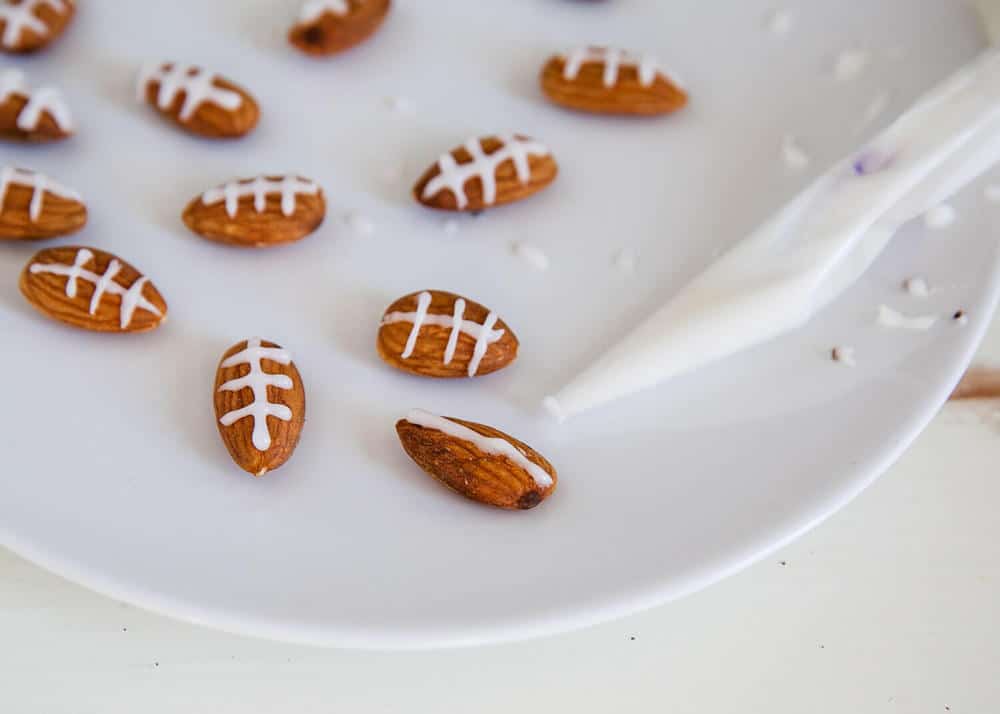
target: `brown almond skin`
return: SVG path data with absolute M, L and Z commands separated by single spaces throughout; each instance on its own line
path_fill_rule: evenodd
M 74 15 L 76 9 L 74 0 L 66 0 L 65 4 L 66 10 L 58 11 L 44 3 L 36 7 L 33 14 L 45 24 L 48 29 L 46 34 L 40 35 L 29 27 L 23 28 L 14 47 L 0 46 L 0 51 L 12 54 L 29 54 L 40 50 L 51 44 L 61 36 Z M 6 28 L 6 22 L 0 18 L 0 36 Z
M 288 37 L 290 43 L 305 54 L 315 57 L 329 56 L 349 49 L 365 41 L 379 29 L 388 14 L 391 4 L 390 0 L 349 0 L 350 10 L 347 15 L 341 16 L 327 12 L 311 23 L 298 23 L 291 28 Z
M 422 205 L 439 210 L 473 212 L 519 201 L 539 192 L 554 181 L 558 173 L 558 166 L 553 156 L 549 154 L 545 156 L 529 156 L 530 180 L 526 183 L 521 183 L 517 176 L 513 161 L 505 161 L 496 168 L 497 193 L 495 202 L 488 204 L 483 201 L 482 181 L 476 176 L 465 182 L 465 191 L 468 202 L 464 208 L 459 208 L 457 199 L 452 191 L 444 189 L 424 200 L 423 191 L 427 184 L 440 173 L 436 162 L 420 177 L 413 190 L 414 198 Z M 487 137 L 480 140 L 485 154 L 490 155 L 502 147 L 503 143 L 498 137 Z M 472 157 L 464 147 L 459 147 L 449 152 L 459 164 L 472 162 Z
M 659 73 L 651 86 L 643 86 L 640 81 L 638 69 L 634 67 L 620 67 L 617 83 L 612 87 L 605 87 L 603 83 L 604 64 L 600 62 L 588 62 L 583 64 L 577 77 L 571 80 L 564 79 L 565 59 L 555 55 L 547 62 L 542 71 L 540 81 L 543 92 L 552 102 L 570 109 L 592 113 L 634 116 L 655 116 L 673 113 L 688 104 L 688 94 Z
M 528 445 L 494 428 L 481 424 L 445 417 L 486 437 L 503 439 L 511 443 L 530 460 L 542 468 L 552 477 L 553 483 L 547 487 L 540 487 L 528 472 L 506 457 L 484 453 L 473 444 L 432 429 L 413 424 L 404 419 L 396 422 L 396 430 L 404 450 L 423 470 L 449 488 L 470 499 L 503 509 L 522 510 L 535 507 L 553 492 L 557 484 L 557 473 L 550 463 Z
M 161 110 L 157 104 L 157 95 L 160 85 L 159 80 L 152 80 L 147 83 L 145 91 L 146 102 L 163 116 L 187 132 L 206 138 L 217 139 L 227 139 L 243 137 L 252 131 L 259 121 L 260 111 L 258 103 L 248 91 L 225 78 L 216 77 L 213 84 L 217 87 L 239 93 L 244 100 L 238 109 L 231 111 L 211 102 L 203 102 L 188 121 L 182 121 L 179 116 L 186 96 L 186 91 L 180 91 L 166 110 Z M 164 67 L 171 67 L 172 63 L 164 63 Z
M 243 470 L 255 476 L 261 476 L 278 468 L 288 461 L 297 446 L 305 420 L 305 392 L 301 377 L 294 362 L 284 365 L 265 359 L 261 360 L 262 369 L 269 374 L 284 374 L 291 378 L 293 385 L 291 389 L 287 390 L 269 386 L 267 397 L 270 402 L 285 405 L 292 410 L 292 419 L 286 422 L 271 416 L 266 417 L 272 441 L 269 449 L 264 452 L 258 451 L 252 442 L 254 419 L 248 416 L 225 427 L 219 420 L 225 413 L 248 406 L 253 400 L 253 392 L 249 386 L 239 391 L 219 391 L 219 387 L 227 381 L 245 376 L 250 370 L 249 365 L 244 364 L 223 368 L 222 363 L 229 357 L 246 348 L 247 341 L 243 340 L 229 348 L 221 358 L 215 380 L 213 398 L 217 426 L 222 440 L 235 463 Z M 262 339 L 262 347 L 280 347 L 275 343 Z
M 87 207 L 78 201 L 61 197 L 49 192 L 44 195 L 41 214 L 35 222 L 31 220 L 29 209 L 34 192 L 31 188 L 13 184 L 8 187 L 6 195 L 0 205 L 0 241 L 9 240 L 36 240 L 69 235 L 81 229 L 87 222 Z
M 21 112 L 28 103 L 28 98 L 18 94 L 9 97 L 4 101 L 0 103 L 0 139 L 11 141 L 37 143 L 60 141 L 72 136 L 72 132 L 63 130 L 49 111 L 44 111 L 34 129 L 25 131 L 17 126 L 17 119 Z
M 402 371 L 419 376 L 438 378 L 468 378 L 468 366 L 473 354 L 476 339 L 464 333 L 460 333 L 453 358 L 447 366 L 443 362 L 452 327 L 422 324 L 413 353 L 406 360 L 401 357 L 412 329 L 411 322 L 397 322 L 380 326 L 376 342 L 378 354 L 386 363 Z M 476 378 L 505 368 L 516 359 L 519 341 L 504 320 L 498 320 L 493 329 L 504 329 L 504 336 L 489 346 L 479 365 Z M 433 295 L 427 314 L 442 314 L 452 316 L 455 302 L 462 296 L 443 291 L 427 290 Z M 465 297 L 464 319 L 482 324 L 489 313 L 489 309 Z M 384 315 L 394 312 L 414 312 L 417 306 L 419 291 L 398 299 L 385 310 Z
M 121 297 L 105 293 L 94 315 L 89 314 L 90 301 L 94 291 L 94 284 L 85 280 L 78 280 L 76 297 L 71 298 L 66 295 L 67 276 L 42 273 L 31 273 L 30 268 L 35 263 L 72 265 L 78 252 L 84 246 L 69 246 L 45 249 L 37 253 L 26 265 L 20 276 L 20 289 L 25 298 L 38 310 L 52 319 L 78 328 L 101 332 L 128 333 L 149 331 L 159 326 L 167 317 L 167 304 L 152 282 L 147 282 L 143 288 L 142 295 L 160 311 L 160 316 L 140 308 L 136 309 L 128 326 L 123 329 L 120 324 Z M 136 269 L 115 255 L 90 247 L 85 247 L 94 254 L 94 260 L 83 267 L 102 276 L 112 259 L 117 259 L 121 264 L 121 271 L 113 279 L 126 289 L 143 275 Z
M 281 209 L 281 198 L 279 193 L 272 193 L 267 196 L 265 209 L 261 213 L 255 210 L 252 196 L 241 198 L 236 216 L 230 218 L 223 202 L 205 206 L 200 195 L 191 200 L 182 216 L 184 222 L 191 231 L 209 240 L 239 247 L 261 248 L 281 245 L 298 241 L 317 230 L 324 220 L 326 213 L 326 202 L 321 190 L 316 196 L 300 195 L 296 196 L 296 208 L 292 216 L 285 216 Z

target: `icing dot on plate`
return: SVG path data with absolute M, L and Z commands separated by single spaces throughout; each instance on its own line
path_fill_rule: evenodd
M 883 304 L 879 307 L 877 320 L 880 325 L 890 328 L 917 330 L 926 330 L 931 328 L 937 321 L 937 317 L 933 315 L 917 316 L 911 317 L 904 315 L 889 307 Z
M 949 204 L 943 203 L 932 208 L 925 213 L 923 218 L 925 226 L 930 229 L 943 229 L 952 225 L 955 221 L 957 217 L 956 210 Z
M 794 18 L 791 12 L 786 9 L 774 9 L 765 15 L 764 25 L 767 30 L 774 35 L 779 36 L 787 35 L 793 29 L 794 23 Z
M 355 212 L 351 212 L 344 217 L 344 221 L 349 228 L 357 235 L 370 235 L 374 233 L 375 227 L 373 222 L 366 216 L 360 213 Z
M 843 50 L 835 60 L 833 73 L 836 80 L 842 82 L 853 80 L 857 77 L 865 70 L 869 63 L 870 59 L 870 53 L 865 50 L 854 48 Z
M 549 266 L 549 259 L 547 255 L 537 247 L 529 243 L 521 242 L 516 242 L 512 244 L 512 252 L 521 259 L 529 266 L 535 270 L 540 271 L 546 271 Z
M 912 296 L 923 298 L 928 297 L 932 292 L 926 280 L 921 277 L 913 277 L 905 280 L 903 284 L 903 289 Z
M 631 274 L 635 272 L 638 255 L 638 251 L 632 248 L 626 247 L 620 250 L 616 255 L 614 259 L 614 266 L 621 272 L 627 274 Z
M 806 168 L 810 162 L 810 157 L 801 146 L 795 136 L 787 135 L 782 139 L 781 150 L 781 155 L 784 163 L 787 168 L 797 171 Z
M 831 359 L 836 362 L 852 367 L 856 365 L 855 351 L 854 348 L 847 346 L 839 346 L 833 348 L 831 351 Z

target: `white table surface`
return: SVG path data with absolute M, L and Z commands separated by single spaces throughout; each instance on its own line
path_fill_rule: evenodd
M 169 620 L 91 593 L 0 550 L 0 711 L 16 714 L 106 714 L 311 712 L 499 712 L 524 711 L 821 714 L 870 713 L 1000 713 L 1000 403 L 951 403 L 897 465 L 851 505 L 791 546 L 740 574 L 695 595 L 642 614 L 580 632 L 513 645 L 427 653 L 377 653 L 312 649 L 232 636 Z M 980 361 L 1000 362 L 1000 320 L 981 349 Z

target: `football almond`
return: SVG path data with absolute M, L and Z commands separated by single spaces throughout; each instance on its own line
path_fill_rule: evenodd
M 102 332 L 140 332 L 154 329 L 166 318 L 167 305 L 155 286 L 134 267 L 111 254 L 95 248 L 77 247 L 59 247 L 42 250 L 29 261 L 21 274 L 20 289 L 27 300 L 42 313 L 56 320 L 75 327 Z
M 210 240 L 243 247 L 266 247 L 298 241 L 316 230 L 324 220 L 326 208 L 323 192 L 315 182 L 296 176 L 260 176 L 255 178 L 235 181 L 209 190 L 189 203 L 183 214 L 184 223 L 195 233 Z
M 404 450 L 424 471 L 445 485 L 466 497 L 488 505 L 506 509 L 531 509 L 553 493 L 557 480 L 556 471 L 548 461 L 528 445 L 492 427 L 449 417 L 440 417 L 422 410 L 414 410 L 396 423 L 396 430 Z
M 259 105 L 249 92 L 231 81 L 193 65 L 170 62 L 159 62 L 147 65 L 140 72 L 137 88 L 137 98 L 151 105 L 163 116 L 190 133 L 207 138 L 236 138 L 246 135 L 256 126 L 260 114 Z
M 515 202 L 537 193 L 554 181 L 559 169 L 549 150 L 541 143 L 520 135 L 509 135 L 472 139 L 443 156 L 424 173 L 414 188 L 414 195 L 417 201 L 431 208 L 454 211 L 479 211 L 489 207 Z
M 687 103 L 688 97 L 677 81 L 661 69 L 655 60 L 647 56 L 636 56 L 621 50 L 602 47 L 585 47 L 551 58 L 541 72 L 541 89 L 552 102 L 568 108 L 592 113 L 645 116 L 669 114 L 681 108 Z
M 315 56 L 326 56 L 342 52 L 363 42 L 376 32 L 385 19 L 390 9 L 390 0 L 307 0 L 302 7 L 298 20 L 289 33 L 289 42 L 304 53 Z
M 3 0 L 0 4 L 0 51 L 17 54 L 29 53 L 42 49 L 60 36 L 74 15 L 75 7 L 75 0 Z
M 429 290 L 410 294 L 397 300 L 386 309 L 378 331 L 377 348 L 380 357 L 388 364 L 405 372 L 427 377 L 450 378 L 482 376 L 504 368 L 516 359 L 519 342 L 508 326 L 493 312 L 476 302 L 448 292 Z
M 223 355 L 216 373 L 214 392 L 214 405 L 219 433 L 234 462 L 241 468 L 256 477 L 281 467 L 291 456 L 298 443 L 305 419 L 305 390 L 299 373 L 289 352 L 272 342 L 251 338 L 235 344 Z
M 74 191 L 37 172 L 11 167 L 1 167 L 0 172 L 0 240 L 33 240 L 67 235 L 81 229 L 87 221 L 87 210 L 80 196 Z
M 24 72 L 14 69 L 0 71 L 0 139 L 27 142 L 45 142 L 62 140 L 72 135 L 74 127 L 72 116 L 59 91 L 50 87 L 32 89 L 28 86 Z

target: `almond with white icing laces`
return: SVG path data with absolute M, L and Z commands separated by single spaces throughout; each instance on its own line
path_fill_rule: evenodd
M 0 71 L 0 138 L 17 141 L 40 142 L 62 140 L 72 135 L 74 128 L 72 116 L 60 92 L 52 87 L 30 88 L 23 72 L 14 69 Z
M 540 79 L 542 90 L 551 101 L 567 108 L 594 113 L 647 116 L 669 114 L 687 105 L 688 96 L 678 80 L 665 71 L 654 58 L 647 55 L 636 55 L 620 49 L 601 47 L 582 47 L 569 52 L 551 57 L 543 68 Z
M 316 230 L 322 223 L 326 214 L 326 204 L 322 189 L 313 181 L 294 175 L 280 176 L 263 176 L 235 181 L 210 189 L 190 202 L 183 213 L 184 223 L 195 233 L 210 240 L 243 247 L 266 247 L 298 241 Z
M 422 376 L 444 378 L 481 376 L 504 368 L 516 359 L 519 342 L 509 328 L 494 312 L 475 302 L 451 293 L 440 291 L 423 291 L 402 297 L 390 305 L 383 316 L 377 338 L 377 351 L 384 361 L 400 370 Z
M 478 211 L 489 207 L 515 202 L 537 193 L 554 181 L 559 169 L 549 150 L 539 142 L 520 135 L 506 135 L 471 139 L 461 146 L 444 155 L 424 173 L 414 188 L 414 195 L 418 202 L 432 208 L 456 211 Z
M 422 410 L 412 410 L 396 424 L 397 434 L 406 453 L 426 472 L 445 485 L 466 497 L 496 507 L 508 509 L 528 509 L 538 505 L 555 490 L 558 474 L 548 461 L 528 445 L 492 427 L 449 417 L 441 417 Z
M 167 305 L 155 286 L 134 267 L 111 254 L 95 248 L 77 247 L 58 247 L 40 251 L 28 263 L 21 275 L 20 288 L 26 299 L 41 312 L 56 320 L 75 327 L 102 332 L 140 332 L 155 329 L 166 318 Z
M 155 62 L 141 68 L 137 85 L 137 99 L 153 106 L 159 113 L 190 133 L 209 138 L 236 138 L 246 135 L 257 125 L 260 112 L 258 104 L 248 91 L 227 79 L 196 66 L 170 62 Z
M 220 436 L 236 464 L 249 473 L 260 476 L 281 466 L 289 459 L 298 443 L 305 418 L 305 390 L 299 373 L 290 353 L 274 343 L 257 338 L 251 338 L 232 346 L 223 356 L 217 370 L 214 389 L 214 404 Z
M 33 240 L 67 235 L 81 229 L 87 221 L 87 210 L 79 194 L 40 173 L 14 167 L 0 167 L 0 240 Z
M 0 51 L 17 54 L 33 52 L 42 49 L 60 36 L 74 15 L 75 7 L 75 0 L 0 0 Z
M 326 56 L 345 51 L 365 41 L 377 31 L 384 21 L 390 9 L 391 0 L 307 0 L 303 5 L 296 23 L 289 32 L 289 42 L 304 53 L 315 56 Z

